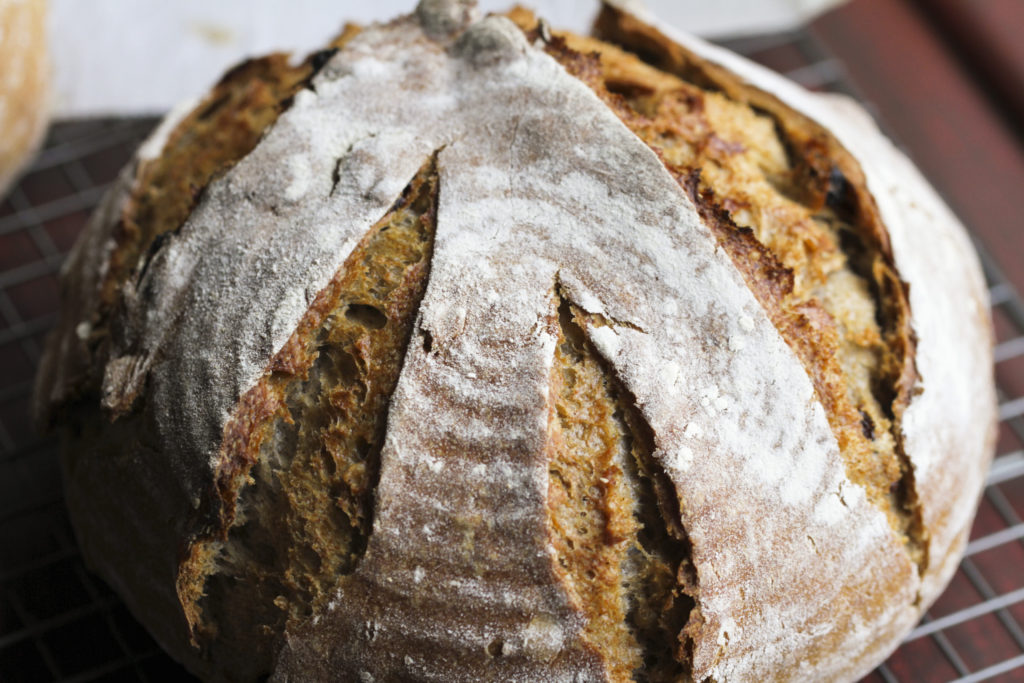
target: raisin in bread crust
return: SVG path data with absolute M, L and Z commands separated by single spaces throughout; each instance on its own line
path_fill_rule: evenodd
M 502 17 L 475 20 L 466 2 L 423 2 L 415 16 L 367 29 L 326 62 L 251 152 L 207 187 L 185 224 L 159 243 L 124 286 L 105 358 L 101 393 L 114 427 L 104 428 L 97 395 L 77 403 L 79 442 L 99 450 L 67 453 L 68 499 L 85 554 L 168 650 L 206 678 L 259 674 L 243 668 L 247 653 L 216 652 L 216 625 L 204 624 L 202 593 L 237 520 L 233 505 L 262 452 L 226 448 L 233 427 L 248 435 L 243 408 L 292 343 L 315 335 L 303 326 L 320 295 L 431 157 L 435 159 L 438 193 L 430 274 L 387 414 L 371 534 L 353 571 L 339 579 L 329 602 L 274 637 L 276 679 L 603 680 L 617 665 L 596 645 L 557 556 L 548 514 L 551 381 L 561 306 L 571 306 L 583 334 L 617 378 L 653 439 L 652 460 L 665 474 L 690 551 L 695 580 L 679 582 L 695 603 L 682 645 L 696 679 L 853 679 L 891 651 L 948 577 L 966 533 L 991 447 L 993 408 L 984 288 L 959 225 L 912 168 L 867 122 L 695 41 L 687 44 L 830 127 L 861 163 L 891 237 L 901 277 L 909 282 L 922 392 L 911 399 L 903 425 L 931 545 L 923 579 L 881 510 L 848 477 L 831 428 L 806 372 L 665 165 L 595 94 Z M 123 187 L 92 222 L 66 278 L 93 284 L 110 256 L 107 234 L 127 198 Z M 70 393 L 67 353 L 51 349 L 39 394 L 43 413 Z M 91 319 L 65 315 L 63 339 Z M 894 164 L 903 184 L 889 185 Z

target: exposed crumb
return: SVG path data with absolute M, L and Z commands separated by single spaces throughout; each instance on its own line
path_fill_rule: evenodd
M 308 617 L 326 605 L 339 578 L 351 572 L 364 551 L 372 524 L 374 492 L 388 406 L 426 281 L 433 239 L 437 184 L 433 161 L 423 168 L 392 212 L 374 226 L 331 283 L 316 299 L 296 332 L 271 364 L 271 372 L 244 398 L 234 420 L 255 435 L 242 442 L 227 441 L 226 460 L 255 458 L 252 470 L 234 472 L 235 487 L 245 480 L 225 543 L 220 547 L 215 569 L 205 582 L 200 631 L 208 631 L 210 649 L 251 648 L 256 652 L 246 665 L 255 673 L 269 673 L 273 644 L 289 621 Z M 425 464 L 437 472 L 443 463 L 432 459 Z M 231 502 L 237 494 L 229 487 L 222 494 Z M 415 581 L 423 580 L 423 568 L 416 569 Z M 232 452 L 232 444 L 249 452 Z
M 549 523 L 559 565 L 573 600 L 587 617 L 586 639 L 606 656 L 613 680 L 676 681 L 686 669 L 685 655 L 680 649 L 681 635 L 692 600 L 674 578 L 687 557 L 686 539 L 672 536 L 663 517 L 665 490 L 655 493 L 650 446 L 629 423 L 626 413 L 639 420 L 622 389 L 606 367 L 575 318 L 586 315 L 563 300 L 559 309 L 559 335 L 552 375 L 553 414 L 549 424 Z

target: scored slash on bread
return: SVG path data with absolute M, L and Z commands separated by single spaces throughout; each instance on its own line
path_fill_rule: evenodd
M 37 382 L 37 412 L 65 426 L 67 499 L 85 556 L 172 654 L 203 677 L 347 680 L 851 680 L 884 659 L 948 580 L 966 535 L 992 446 L 994 405 L 984 287 L 961 228 L 912 167 L 863 119 L 613 2 L 596 24 L 602 41 L 554 32 L 523 10 L 478 20 L 471 2 L 424 0 L 413 16 L 345 33 L 326 51 L 293 68 L 282 56 L 255 60 L 228 74 L 209 97 L 167 130 L 159 157 L 137 159 L 93 220 L 66 268 L 64 309 Z

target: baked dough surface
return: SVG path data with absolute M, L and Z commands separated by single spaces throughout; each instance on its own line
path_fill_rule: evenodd
M 206 171 L 178 224 L 125 248 L 117 237 L 153 185 L 139 180 L 160 160 L 139 158 L 101 208 L 66 267 L 69 302 L 38 381 L 39 412 L 71 415 L 79 433 L 65 454 L 69 503 L 85 553 L 168 650 L 204 676 L 374 680 L 599 680 L 624 678 L 655 642 L 697 680 L 855 679 L 884 658 L 948 580 L 964 542 L 991 448 L 994 411 L 984 287 L 961 227 L 906 160 L 858 112 L 813 96 L 737 58 L 659 26 L 637 13 L 606 9 L 624 35 L 645 31 L 707 70 L 719 63 L 827 128 L 825 151 L 853 155 L 835 165 L 873 201 L 887 232 L 862 234 L 909 287 L 909 302 L 891 317 L 901 365 L 887 373 L 865 360 L 867 392 L 839 393 L 898 430 L 884 449 L 864 428 L 865 454 L 897 463 L 877 481 L 860 471 L 813 363 L 781 326 L 775 305 L 723 235 L 765 240 L 770 249 L 749 251 L 792 271 L 789 296 L 851 292 L 824 313 L 870 346 L 886 335 L 886 315 L 857 313 L 879 301 L 839 250 L 786 257 L 765 233 L 750 238 L 736 208 L 704 202 L 715 174 L 681 177 L 667 153 L 552 49 L 559 38 L 496 16 L 478 19 L 469 3 L 436 0 L 389 24 L 347 31 L 336 51 L 308 61 L 300 78 L 275 71 L 268 120 Z M 368 489 L 345 447 L 320 458 L 276 465 L 296 451 L 286 425 L 303 410 L 284 386 L 326 397 L 313 414 L 343 421 L 334 438 L 346 438 L 349 387 L 378 380 L 376 329 L 409 343 L 390 363 L 399 369 L 381 423 Z M 399 312 L 353 263 L 425 186 L 433 193 L 412 220 L 426 221 L 430 252 Z M 373 499 L 349 506 L 360 541 L 321 540 L 337 512 L 307 487 L 320 476 L 339 478 Z M 285 497 L 309 543 L 288 532 L 259 537 L 268 491 Z M 729 132 L 730 105 L 708 95 L 719 111 L 721 142 L 764 151 L 767 167 L 790 168 L 792 154 Z M 675 572 L 675 584 L 663 591 L 598 590 L 609 566 L 654 583 Z M 252 619 L 258 658 L 217 637 Z M 340 344 L 355 368 L 332 375 L 316 368 Z M 657 624 L 638 616 L 656 600 L 685 614 Z M 202 104 L 160 145 L 167 155 L 197 123 Z M 225 577 L 264 584 L 252 594 L 212 589 Z M 354 558 L 332 575 L 321 563 L 343 552 Z M 129 247 L 135 254 L 109 287 L 111 268 Z M 605 525 L 601 535 L 569 528 L 577 519 Z M 409 243 L 397 237 L 377 258 L 390 259 Z M 839 285 L 814 270 L 832 258 Z M 855 377 L 859 364 L 837 360 L 840 377 Z M 551 509 L 560 495 L 580 516 Z M 359 322 L 343 335 L 332 315 Z M 639 117 L 644 103 L 620 94 Z M 893 483 L 913 490 L 889 497 Z M 738 192 L 728 179 L 718 192 Z

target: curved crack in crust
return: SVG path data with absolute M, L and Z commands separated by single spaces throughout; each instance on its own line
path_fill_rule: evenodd
M 652 455 L 654 448 L 653 434 L 635 406 L 635 402 L 588 340 L 584 327 L 607 325 L 606 320 L 575 307 L 558 291 L 558 336 L 551 376 L 551 408 L 548 431 L 549 486 L 547 507 L 551 542 L 555 547 L 558 571 L 575 607 L 585 615 L 584 639 L 606 660 L 612 680 L 676 681 L 688 676 L 692 654 L 692 634 L 699 624 L 696 575 L 691 566 L 689 540 L 682 526 L 675 490 Z
M 544 44 L 547 52 L 590 88 L 654 151 L 688 194 L 780 332 L 802 362 L 818 394 L 838 442 L 848 477 L 863 487 L 872 503 L 884 512 L 920 573 L 927 565 L 927 546 L 911 466 L 903 449 L 900 421 L 916 376 L 906 288 L 896 274 L 887 237 L 858 165 L 827 132 L 769 95 L 744 84 L 720 68 L 699 59 L 618 11 L 606 7 L 597 29 L 647 60 L 607 43 L 570 34 L 556 34 Z M 519 9 L 510 16 L 535 40 L 540 35 L 531 13 Z
M 271 361 L 267 374 L 242 399 L 226 426 L 217 468 L 216 490 L 211 492 L 195 537 L 179 570 L 178 594 L 192 629 L 194 643 L 209 651 L 212 662 L 232 652 L 254 652 L 250 661 L 233 663 L 256 676 L 270 671 L 275 643 L 288 624 L 307 618 L 325 606 L 340 578 L 353 572 L 364 553 L 371 530 L 380 456 L 389 406 L 427 281 L 435 228 L 438 188 L 436 154 L 419 172 L 390 211 L 366 235 L 331 282 L 315 299 L 292 337 Z

